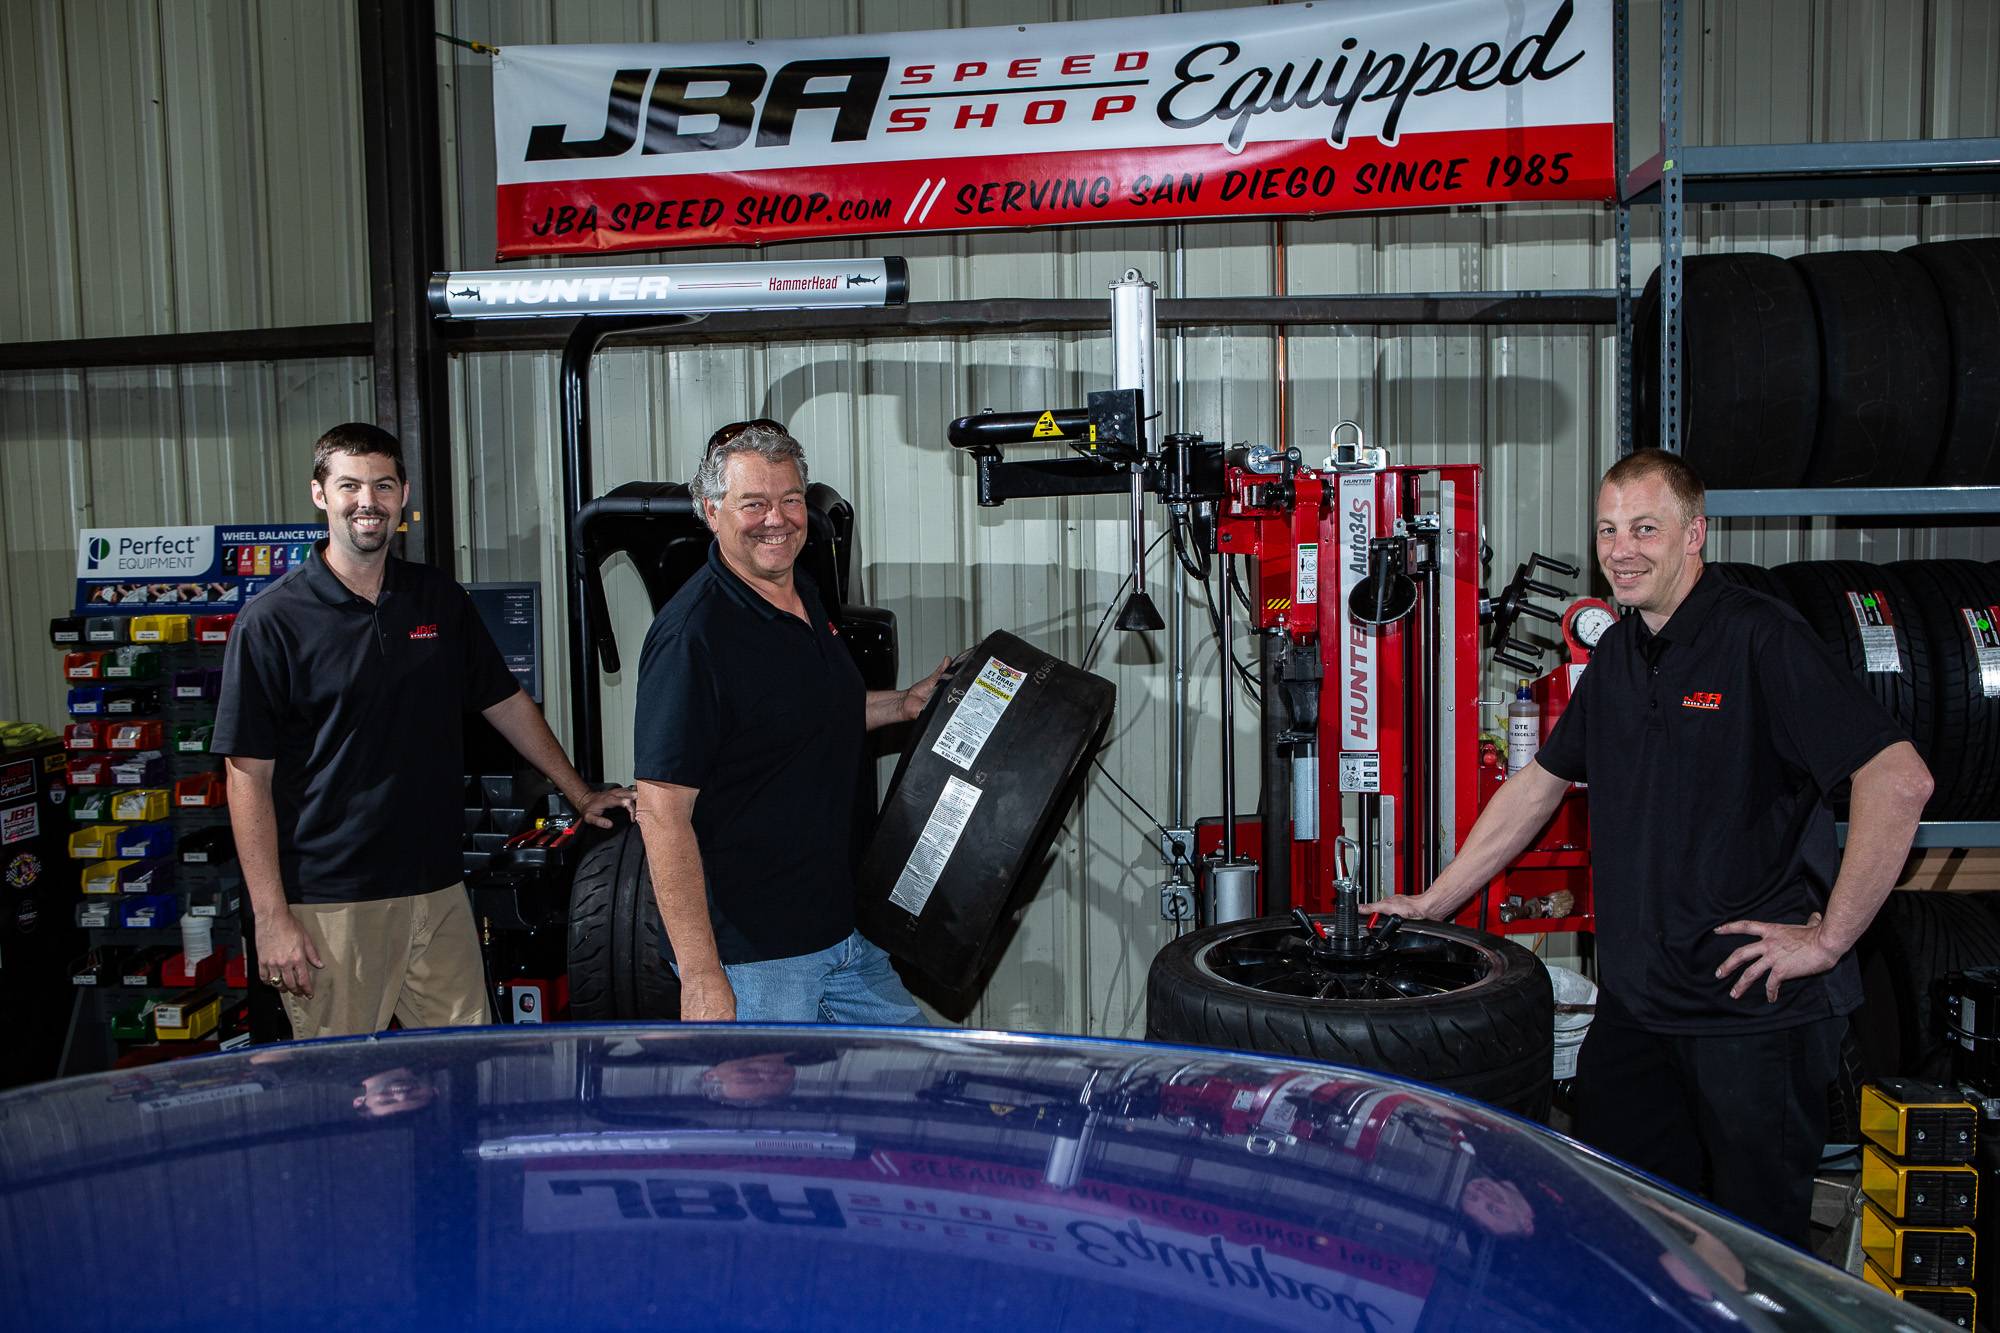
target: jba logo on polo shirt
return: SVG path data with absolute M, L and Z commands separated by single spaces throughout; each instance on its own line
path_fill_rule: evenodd
M 424 624 L 416 627 L 411 630 L 408 637 L 412 640 L 433 640 L 439 638 L 437 624 Z
M 1685 695 L 1682 702 L 1683 707 L 1705 711 L 1720 711 L 1723 695 L 1718 692 L 1696 692 Z

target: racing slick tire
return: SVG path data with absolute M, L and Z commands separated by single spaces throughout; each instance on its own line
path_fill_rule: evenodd
M 583 857 L 572 881 L 568 949 L 571 1016 L 576 1022 L 679 1018 L 681 987 L 664 954 L 665 933 L 651 885 L 650 873 L 639 828 L 629 821 Z
M 1447 951 L 1469 964 L 1467 984 L 1441 993 L 1383 999 L 1327 999 L 1279 993 L 1228 978 L 1232 949 L 1255 949 L 1259 940 L 1296 930 L 1285 917 L 1225 923 L 1197 930 L 1168 944 L 1156 955 L 1148 979 L 1147 1039 L 1323 1060 L 1426 1082 L 1536 1120 L 1546 1119 L 1552 1097 L 1554 996 L 1551 980 L 1539 957 L 1517 943 L 1461 926 L 1407 919 L 1398 935 L 1421 950 Z

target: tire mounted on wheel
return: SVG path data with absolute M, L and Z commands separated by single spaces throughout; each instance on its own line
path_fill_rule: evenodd
M 1554 998 L 1549 975 L 1537 956 L 1516 943 L 1459 926 L 1406 919 L 1389 954 L 1376 962 L 1370 975 L 1331 976 L 1307 961 L 1295 925 L 1282 917 L 1226 923 L 1197 930 L 1163 947 L 1152 964 L 1148 982 L 1148 1039 L 1326 1060 L 1426 1082 L 1535 1119 L 1547 1115 L 1552 1090 Z

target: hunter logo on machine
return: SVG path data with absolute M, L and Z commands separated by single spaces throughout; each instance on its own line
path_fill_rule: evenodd
M 1351 0 L 1071 23 L 682 46 L 508 46 L 493 61 L 499 257 L 766 242 L 824 236 L 1328 213 L 1522 200 L 1608 199 L 1613 191 L 1612 0 L 1437 0 L 1414 9 L 1402 0 Z

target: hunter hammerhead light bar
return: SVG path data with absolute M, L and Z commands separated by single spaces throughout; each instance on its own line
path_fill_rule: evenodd
M 712 264 L 586 267 L 433 273 L 428 296 L 434 315 L 455 319 L 566 317 L 599 314 L 692 315 L 735 311 L 868 308 L 905 305 L 908 298 L 908 267 L 903 257 L 838 261 L 796 260 Z

